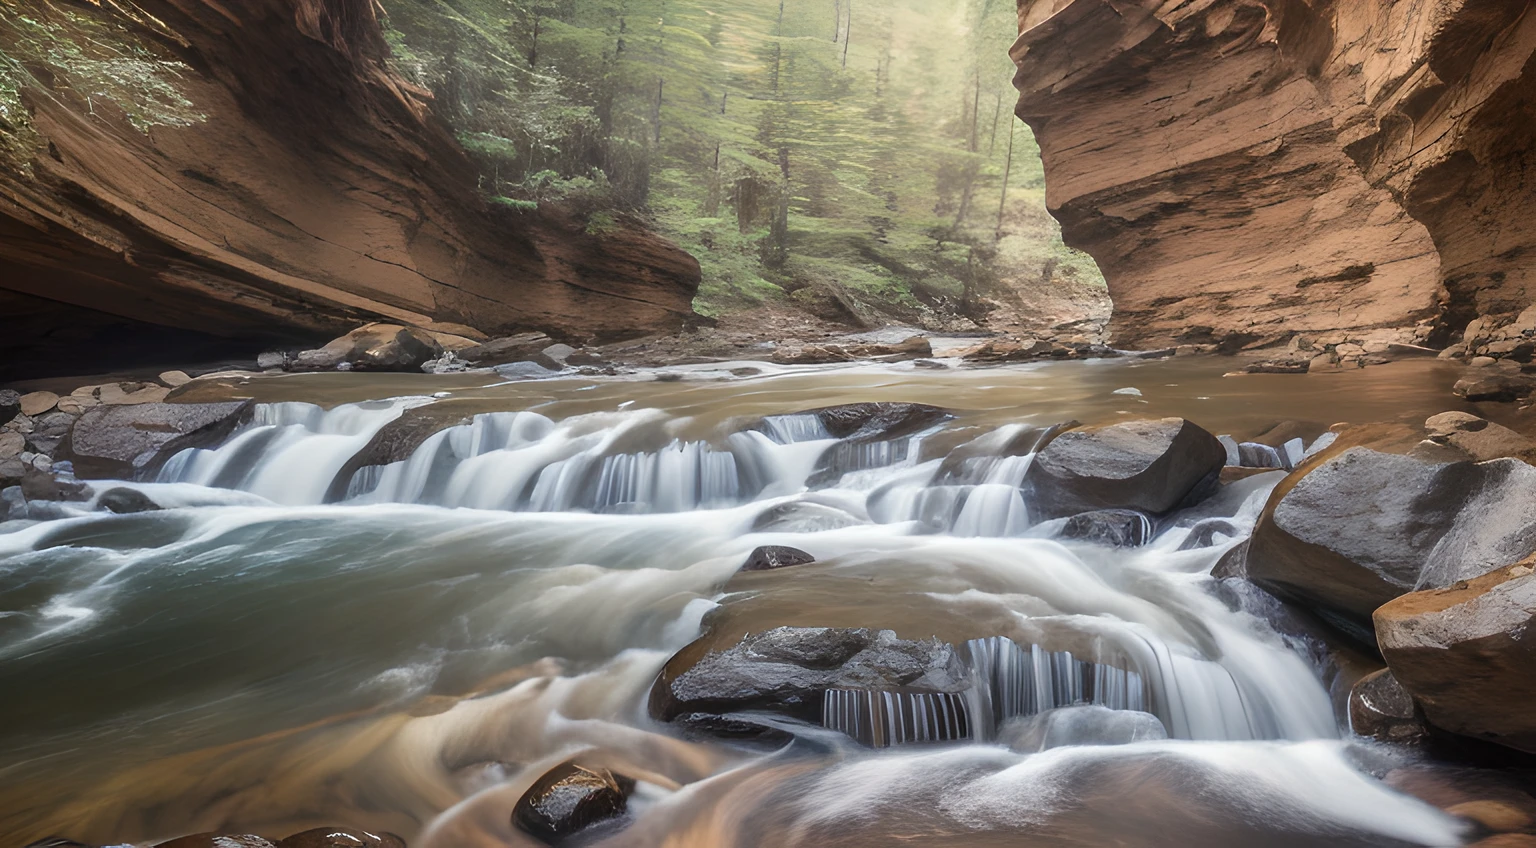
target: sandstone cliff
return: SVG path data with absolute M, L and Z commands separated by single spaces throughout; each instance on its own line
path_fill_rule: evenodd
M 22 304 L 42 321 L 6 320 L 9 339 L 48 337 L 68 310 L 38 308 L 39 300 L 93 310 L 87 315 L 253 339 L 328 337 L 366 320 L 384 319 L 411 324 L 460 323 L 493 332 L 529 327 L 574 337 L 619 336 L 678 326 L 688 315 L 700 274 L 695 259 L 627 219 L 591 226 L 577 214 L 544 208 L 530 212 L 486 203 L 476 191 L 476 172 L 432 110 L 431 96 L 394 75 L 372 0 L 77 0 L 23 0 L 0 11 L 0 305 Z
M 1217 340 L 1230 348 L 1275 342 L 1298 332 L 1353 334 L 1397 327 L 1396 338 L 1448 342 L 1480 315 L 1487 327 L 1511 320 L 1536 297 L 1536 16 L 1524 0 L 1019 0 L 1020 38 L 1014 49 L 1021 98 L 1017 112 L 1038 135 L 1047 175 L 1048 205 L 1062 223 L 1066 242 L 1093 254 L 1106 275 L 1115 304 L 1112 338 L 1124 346 Z

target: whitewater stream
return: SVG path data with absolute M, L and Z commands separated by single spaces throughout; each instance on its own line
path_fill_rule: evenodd
M 1435 362 L 1404 362 L 1343 375 L 1220 377 L 1228 362 L 1097 361 L 930 372 L 910 365 L 780 368 L 750 362 L 622 376 L 506 381 L 493 376 L 310 375 L 223 382 L 187 398 L 255 397 L 253 418 L 221 448 L 183 452 L 138 488 L 165 509 L 121 516 L 80 508 L 61 520 L 0 524 L 0 846 L 56 833 L 103 844 L 142 843 L 212 829 L 280 836 L 328 823 L 398 833 L 416 848 L 538 845 L 508 818 L 517 799 L 546 769 L 579 752 L 639 781 L 625 824 L 590 837 L 601 846 L 1374 846 L 1463 844 L 1461 824 L 1378 781 L 1403 756 L 1354 737 L 1341 725 L 1316 647 L 1267 623 L 1275 605 L 1253 589 L 1209 577 L 1213 565 L 1248 533 L 1282 471 L 1247 477 L 1193 508 L 1157 521 L 1150 543 L 1127 549 L 1061 538 L 1063 520 L 1038 522 L 1019 484 L 1052 425 L 1180 416 L 1244 440 L 1283 420 L 1415 422 L 1450 407 L 1451 372 Z M 964 729 L 947 702 L 930 722 L 958 740 L 873 746 L 833 696 L 823 726 L 790 727 L 795 740 L 781 748 L 695 737 L 649 718 L 647 699 L 664 662 L 719 620 L 748 633 L 776 627 L 868 627 L 1007 653 L 1040 670 L 1042 650 L 1099 662 L 1090 700 L 1038 720 Z M 808 410 L 867 400 L 940 405 L 954 416 L 893 439 L 835 439 Z M 394 464 L 357 468 L 353 458 L 391 421 L 427 412 L 456 421 Z M 736 574 L 760 545 L 799 547 L 818 562 L 766 573 Z

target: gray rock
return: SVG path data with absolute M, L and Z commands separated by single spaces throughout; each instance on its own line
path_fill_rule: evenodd
M 129 514 L 161 510 L 161 506 L 142 492 L 128 487 L 115 487 L 102 493 L 96 501 L 96 507 L 117 514 Z
M 1417 589 L 1444 587 L 1517 561 L 1536 550 L 1536 468 L 1514 460 L 1441 464 L 1355 447 L 1317 465 L 1269 503 L 1254 530 L 1246 556 L 1246 576 L 1279 595 L 1303 603 L 1362 639 L 1369 639 L 1369 617 L 1376 608 L 1398 596 Z
M 27 439 L 23 434 L 8 430 L 2 430 L 0 434 L 0 460 L 15 458 L 27 448 Z
M 893 439 L 913 435 L 953 417 L 947 410 L 923 404 L 905 403 L 856 403 L 813 410 L 809 414 L 815 414 L 832 437 L 858 442 Z
M 541 350 L 542 355 L 564 366 L 566 360 L 576 351 L 572 346 L 560 343 L 547 346 Z
M 90 410 L 77 421 L 68 440 L 60 446 L 59 457 L 71 461 L 79 476 L 90 479 L 136 479 L 153 475 L 165 460 L 184 449 L 212 447 L 222 443 L 250 414 L 253 405 L 247 401 L 203 404 L 151 403 L 128 406 L 102 406 Z
M 32 451 L 50 456 L 55 454 L 60 443 L 70 432 L 76 420 L 74 416 L 64 412 L 49 412 L 35 419 L 33 431 L 26 438 L 28 448 Z
M 20 399 L 21 395 L 15 390 L 0 390 L 0 426 L 5 425 L 21 413 Z
M 1288 469 L 1285 459 L 1277 448 L 1268 445 L 1246 442 L 1239 445 L 1240 466 L 1250 468 Z
M 1407 743 L 1421 741 L 1425 734 L 1425 728 L 1419 718 L 1411 696 L 1398 682 L 1389 669 L 1381 669 L 1360 679 L 1351 690 L 1349 700 L 1349 711 L 1351 730 L 1358 735 L 1374 738 L 1384 742 Z
M 1078 514 L 1068 519 L 1061 532 L 1063 538 L 1089 542 L 1116 547 L 1137 547 L 1149 543 L 1155 534 L 1154 522 L 1144 514 L 1131 510 L 1112 509 Z
M 1226 452 L 1225 466 L 1229 466 L 1238 467 L 1242 465 L 1241 453 L 1239 443 L 1232 437 L 1228 435 L 1222 435 L 1217 437 L 1221 443 Z
M 559 370 L 560 364 L 541 353 L 552 342 L 546 334 L 534 332 L 495 339 L 458 351 L 459 358 L 477 365 L 490 366 L 527 361 L 534 361 L 552 370 Z
M 1043 520 L 1105 509 L 1131 509 L 1151 515 L 1160 515 L 1209 495 L 1216 487 L 1228 454 L 1218 438 L 1182 418 L 1128 422 L 1097 429 L 1068 431 L 1056 437 L 1037 456 L 1026 478 L 1026 487 L 1032 489 L 1031 507 Z
M 937 641 L 902 640 L 893 631 L 813 627 L 781 627 L 748 636 L 731 648 L 697 657 L 697 651 L 683 650 L 669 662 L 652 691 L 650 709 L 656 719 L 669 722 L 685 715 L 715 715 L 752 710 L 773 712 L 808 721 L 818 721 L 822 694 L 828 688 L 959 693 L 970 685 L 968 670 L 951 645 Z
M 258 369 L 264 371 L 281 370 L 287 367 L 289 360 L 287 353 L 276 351 L 270 351 L 259 354 L 257 358 L 257 365 Z

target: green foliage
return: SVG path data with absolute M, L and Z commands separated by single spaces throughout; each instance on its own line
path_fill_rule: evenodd
M 120 115 L 132 128 L 146 133 L 156 126 L 189 126 L 205 118 L 181 91 L 181 76 L 188 66 L 161 56 L 157 49 L 136 33 L 133 20 L 105 14 L 92 15 L 42 4 L 25 13 L 13 7 L 0 6 L 0 122 L 5 158 L 13 167 L 24 167 L 37 143 L 21 92 L 30 88 L 39 95 L 67 99 L 81 111 L 92 116 Z
M 705 274 L 696 309 L 713 314 L 814 288 L 875 319 L 923 320 L 974 312 L 989 288 L 1071 272 L 1090 282 L 1098 276 L 1089 261 L 1065 247 L 1043 209 L 1041 166 L 1030 133 L 1011 117 L 1013 67 L 1006 54 L 1015 27 L 1013 5 L 995 0 L 472 0 L 383 0 L 397 69 L 432 91 L 481 172 L 487 197 L 578 205 L 592 220 L 607 210 L 647 210 L 664 232 L 700 259 Z

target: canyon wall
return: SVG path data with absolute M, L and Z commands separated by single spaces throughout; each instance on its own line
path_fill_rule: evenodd
M 1230 349 L 1268 345 L 1300 333 L 1447 344 L 1476 317 L 1483 328 L 1510 322 L 1536 295 L 1536 12 L 1523 0 L 1019 0 L 1020 37 L 1013 51 L 1021 97 L 1017 111 L 1038 136 L 1047 175 L 1047 203 L 1062 224 L 1065 240 L 1098 260 L 1115 303 L 1111 337 L 1125 347 L 1212 341 Z
M 23 352 L 53 336 L 74 309 L 90 323 L 111 319 L 219 336 L 269 340 L 328 337 L 365 321 L 383 319 L 424 326 L 463 324 L 492 333 L 529 327 L 576 338 L 624 336 L 678 327 L 688 317 L 699 278 L 698 262 L 624 215 L 605 215 L 599 225 L 575 211 L 490 203 L 477 191 L 477 174 L 446 127 L 433 116 L 431 95 L 393 74 L 373 0 L 163 0 L 50 2 L 28 0 L 0 9 L 0 295 L 27 304 L 32 320 L 5 320 L 9 343 Z M 39 300 L 61 305 L 55 310 L 34 308 Z

